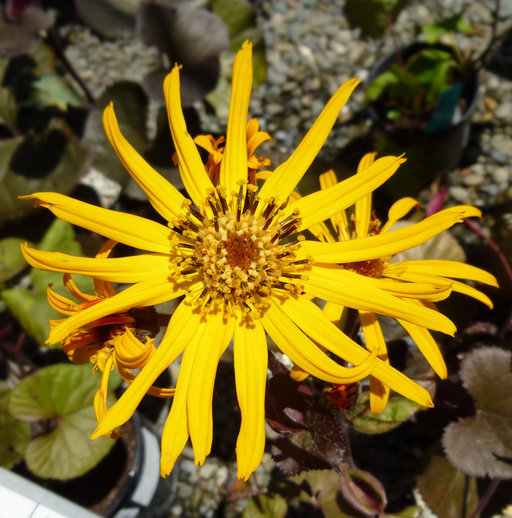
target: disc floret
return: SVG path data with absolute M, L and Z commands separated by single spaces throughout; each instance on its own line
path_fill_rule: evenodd
M 179 243 L 179 274 L 197 274 L 204 285 L 198 299 L 206 306 L 219 299 L 232 309 L 237 305 L 244 311 L 250 310 L 256 314 L 268 306 L 266 299 L 277 289 L 283 293 L 300 292 L 301 288 L 288 280 L 305 278 L 302 273 L 295 273 L 294 266 L 308 264 L 309 260 L 294 261 L 300 238 L 292 242 L 280 244 L 287 237 L 298 232 L 301 222 L 298 210 L 286 218 L 282 217 L 282 207 L 278 199 L 272 198 L 262 201 L 256 197 L 257 187 L 240 181 L 240 189 L 228 198 L 225 187 L 219 186 L 208 193 L 200 213 L 187 203 L 186 217 L 175 223 L 175 229 L 188 239 L 191 243 Z

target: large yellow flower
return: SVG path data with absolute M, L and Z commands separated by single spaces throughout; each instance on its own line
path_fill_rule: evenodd
M 399 157 L 385 157 L 376 161 L 363 172 L 329 188 L 287 205 L 288 198 L 324 143 L 341 110 L 358 81 L 350 79 L 337 90 L 290 158 L 278 167 L 259 189 L 248 175 L 247 117 L 252 78 L 252 48 L 247 41 L 235 58 L 228 125 L 218 184 L 213 184 L 192 138 L 187 132 L 180 101 L 179 66 L 175 66 L 163 84 L 170 126 L 183 183 L 190 197 L 190 201 L 146 163 L 121 134 L 112 105 L 105 109 L 104 122 L 108 137 L 125 166 L 169 225 L 165 226 L 154 221 L 89 205 L 55 193 L 38 193 L 28 196 L 60 218 L 149 253 L 119 258 L 77 258 L 56 253 L 43 253 L 23 247 L 28 261 L 48 270 L 88 275 L 101 280 L 133 284 L 121 292 L 70 317 L 50 331 L 49 343 L 56 343 L 89 322 L 137 306 L 148 306 L 183 297 L 170 321 L 160 345 L 117 403 L 105 413 L 93 437 L 106 433 L 128 420 L 159 374 L 183 352 L 174 400 L 162 436 L 161 474 L 168 475 L 190 436 L 197 463 L 202 464 L 210 451 L 212 440 L 212 398 L 215 375 L 219 358 L 234 337 L 234 361 L 237 395 L 242 417 L 237 444 L 238 476 L 247 479 L 261 461 L 265 442 L 264 398 L 267 373 L 266 332 L 290 359 L 310 374 L 332 383 L 347 383 L 371 374 L 385 384 L 424 406 L 433 405 L 427 391 L 345 336 L 310 299 L 317 297 L 366 311 L 399 317 L 405 321 L 450 334 L 456 332 L 453 323 L 441 313 L 407 299 L 414 283 L 394 293 L 385 290 L 386 281 L 328 265 L 313 265 L 318 251 L 320 261 L 337 263 L 347 254 L 347 261 L 386 256 L 425 240 L 462 219 L 480 212 L 468 206 L 456 207 L 424 221 L 417 229 L 407 229 L 376 236 L 378 243 L 364 239 L 342 243 L 317 243 L 293 236 L 356 202 L 387 180 L 404 160 Z M 417 289 L 432 295 L 447 287 L 421 282 Z M 356 367 L 343 367 L 324 352 L 317 344 Z
M 456 279 L 477 281 L 497 288 L 496 278 L 486 271 L 457 261 L 439 260 L 412 260 L 394 261 L 392 255 L 406 250 L 422 241 L 414 239 L 414 229 L 426 228 L 425 223 L 441 218 L 453 209 L 446 209 L 417 225 L 397 231 L 397 235 L 409 235 L 409 239 L 400 239 L 386 248 L 386 252 L 367 253 L 349 257 L 342 251 L 337 254 L 337 269 L 351 271 L 370 278 L 381 279 L 381 288 L 391 294 L 399 294 L 402 290 L 402 296 L 419 305 L 435 309 L 434 301 L 445 299 L 452 291 L 462 293 L 478 300 L 492 308 L 492 302 L 484 293 Z M 346 245 L 352 240 L 365 240 L 369 248 L 374 242 L 376 248 L 383 241 L 393 226 L 420 203 L 411 197 L 400 199 L 392 205 L 388 213 L 388 218 L 384 225 L 372 215 L 372 194 L 370 193 L 357 201 L 350 216 L 343 209 L 330 217 L 332 231 L 323 223 L 315 224 L 309 229 L 320 241 L 327 243 L 340 242 Z M 427 326 L 402 319 L 398 311 L 395 316 L 417 345 L 436 373 L 443 379 L 447 377 L 447 368 L 441 353 Z M 371 311 L 360 309 L 359 316 L 367 347 L 371 351 L 377 350 L 379 359 L 388 362 L 388 354 L 385 339 L 375 313 Z M 389 395 L 389 387 L 375 376 L 370 376 L 370 405 L 373 413 L 380 413 L 386 406 Z M 332 322 L 338 322 L 342 317 L 343 305 L 327 301 L 323 312 Z M 321 189 L 328 189 L 337 184 L 336 174 L 332 170 L 320 175 Z M 362 174 L 374 162 L 376 153 L 369 153 L 360 160 L 357 174 Z M 440 287 L 438 294 L 422 292 L 421 286 L 436 286 Z M 298 380 L 306 375 L 295 367 L 291 375 Z M 332 263 L 335 258 L 332 254 L 329 259 L 316 255 Z M 346 288 L 341 283 L 337 288 L 342 291 Z M 300 195 L 294 193 L 294 199 L 300 199 Z M 407 296 L 404 291 L 411 289 Z

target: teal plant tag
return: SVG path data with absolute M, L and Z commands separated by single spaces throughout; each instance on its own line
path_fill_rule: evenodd
M 462 84 L 458 82 L 440 94 L 439 99 L 433 114 L 425 131 L 425 135 L 432 135 L 440 132 L 449 127 L 452 123 L 456 122 L 457 110 L 458 104 L 461 97 L 462 89 Z

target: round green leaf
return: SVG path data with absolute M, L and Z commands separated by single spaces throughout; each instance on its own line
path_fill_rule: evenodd
M 9 410 L 11 414 L 21 420 L 30 422 L 41 419 L 61 418 L 72 414 L 85 408 L 92 407 L 94 395 L 99 385 L 99 377 L 92 374 L 92 365 L 57 364 L 39 369 L 33 374 L 25 378 L 16 386 L 11 395 L 9 403 Z
M 112 448 L 114 440 L 103 437 L 91 442 L 90 437 L 97 424 L 93 406 L 94 395 L 99 385 L 99 376 L 92 375 L 92 365 L 59 364 L 43 368 L 22 380 L 12 392 L 9 401 L 9 410 L 12 415 L 21 420 L 31 422 L 43 419 L 49 420 L 54 427 L 52 431 L 33 440 L 28 446 L 25 458 L 28 468 L 36 475 L 43 478 L 67 479 L 80 476 L 96 465 Z
M 0 385 L 0 466 L 4 467 L 8 469 L 21 460 L 24 455 L 30 440 L 30 425 L 24 422 L 18 421 L 9 414 L 8 409 L 8 402 L 10 390 Z
M 35 439 L 30 443 L 26 452 L 25 459 L 27 466 L 33 473 L 42 478 L 51 478 L 63 480 L 81 476 L 94 467 L 110 450 L 116 442 L 106 437 L 102 437 L 93 441 L 88 438 L 97 425 L 93 407 L 91 402 L 88 407 L 66 416 L 60 419 L 57 427 L 50 433 Z

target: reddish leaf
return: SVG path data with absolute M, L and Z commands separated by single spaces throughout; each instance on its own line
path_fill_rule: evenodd
M 346 464 L 341 464 L 340 484 L 341 492 L 346 501 L 356 510 L 367 516 L 372 516 L 380 514 L 384 511 L 387 501 L 386 493 L 382 485 L 374 476 L 367 472 L 362 470 L 351 468 Z

